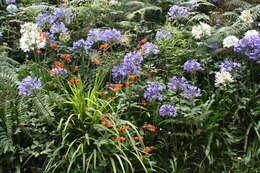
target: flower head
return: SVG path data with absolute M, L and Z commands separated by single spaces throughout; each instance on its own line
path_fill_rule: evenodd
M 40 89 L 42 85 L 40 79 L 36 78 L 33 78 L 29 76 L 25 78 L 24 78 L 21 83 L 20 83 L 18 87 L 19 91 L 19 95 L 22 96 L 29 96 L 36 90 Z
M 194 26 L 192 28 L 192 34 L 195 38 L 196 39 L 200 39 L 204 37 L 212 35 L 211 34 L 211 30 L 212 30 L 210 25 L 206 24 L 207 23 L 200 22 L 200 25 Z
M 187 84 L 189 85 L 185 85 L 184 94 L 185 97 L 189 99 L 193 99 L 193 98 L 201 96 L 201 90 L 195 86 L 191 85 Z
M 142 52 L 142 54 L 146 55 L 151 54 L 159 54 L 160 50 L 159 51 L 158 46 L 150 42 L 147 42 L 141 46 Z
M 6 9 L 8 13 L 13 14 L 15 14 L 18 10 L 19 9 L 15 6 L 17 5 L 11 4 L 9 4 Z
M 257 35 L 260 34 L 258 31 L 254 30 L 248 30 L 245 34 L 245 36 Z
M 168 16 L 171 18 L 176 18 L 178 16 L 186 16 L 188 14 L 188 10 L 184 7 L 176 6 L 178 5 L 174 5 L 169 9 L 168 14 Z
M 225 61 L 220 64 L 220 70 L 221 72 L 226 71 L 230 72 L 228 71 L 234 71 L 238 70 L 241 66 L 241 64 L 236 62 L 231 61 L 226 59 Z
M 171 37 L 174 35 L 170 32 L 162 29 L 156 32 L 156 37 L 155 35 L 156 39 Z
M 225 38 L 224 37 L 223 43 L 223 47 L 228 48 L 230 48 L 236 45 L 236 44 L 239 40 L 236 36 L 230 35 L 232 36 L 229 36 Z
M 46 13 L 40 13 L 36 18 L 36 24 L 40 27 L 44 27 L 51 22 L 48 20 L 50 19 L 50 15 Z
M 187 86 L 188 82 L 186 78 L 184 77 L 179 77 L 173 76 L 173 78 L 172 78 L 170 83 L 168 83 L 168 88 L 175 91 L 180 91 L 184 90 L 186 84 Z
M 50 31 L 52 34 L 59 33 L 64 33 L 68 31 L 68 30 L 63 22 L 56 22 L 58 23 L 54 23 L 50 29 Z
M 196 60 L 190 59 L 192 60 L 189 60 L 184 63 L 184 67 L 182 68 L 186 71 L 191 72 L 197 71 L 202 69 L 200 63 L 199 64 Z
M 69 8 L 65 8 L 61 7 L 62 8 L 56 8 L 51 17 L 51 22 L 54 23 L 64 21 L 67 23 L 70 23 L 73 17 L 73 10 Z
M 239 17 L 243 22 L 248 23 L 253 23 L 254 21 L 251 13 L 250 10 L 246 10 L 242 11 L 240 16 Z
M 158 112 L 160 112 L 160 116 L 168 116 L 175 117 L 176 115 L 176 110 L 174 106 L 169 104 L 165 104 L 160 107 L 160 111 Z
M 130 63 L 128 62 L 137 63 L 135 64 L 140 63 L 144 60 L 143 59 L 142 54 L 139 52 L 134 52 L 136 51 L 128 53 L 124 56 L 124 63 Z
M 48 71 L 48 73 L 52 76 L 57 75 L 61 75 L 69 73 L 68 72 L 66 69 L 62 68 L 54 68 Z
M 126 140 L 126 138 L 124 137 L 119 136 L 115 138 L 116 141 L 121 142 Z
M 153 99 L 161 101 L 163 98 L 162 91 L 166 88 L 158 82 L 152 82 L 146 89 L 145 93 L 144 94 L 144 98 L 148 100 L 152 100 Z
M 223 85 L 225 86 L 230 83 L 234 81 L 234 80 L 230 72 L 226 71 L 222 71 L 220 72 L 216 72 L 215 77 L 215 85 L 218 86 Z
M 5 0 L 6 5 L 7 4 L 16 3 L 16 0 Z

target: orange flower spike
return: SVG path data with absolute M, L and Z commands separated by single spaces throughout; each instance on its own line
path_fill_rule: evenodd
M 143 152 L 150 152 L 154 150 L 155 150 L 155 148 L 151 146 L 152 147 L 147 147 L 140 151 Z
M 100 45 L 99 49 L 102 50 L 104 50 L 108 48 L 109 46 L 109 44 L 108 43 Z
M 134 82 L 129 81 L 123 83 L 125 84 L 123 85 L 128 86 L 130 85 Z
M 111 113 L 106 113 L 101 116 L 101 120 L 105 120 L 107 117 L 111 116 Z
M 143 136 L 142 136 L 137 136 L 133 138 L 138 141 L 145 139 L 144 138 Z
M 114 87 L 116 88 L 120 88 L 124 85 L 122 84 L 114 84 Z
M 53 48 L 58 48 L 59 46 L 59 45 L 55 43 L 51 43 L 47 46 Z
M 104 96 L 110 94 L 107 92 L 95 92 L 99 95 Z
M 59 61 L 54 61 L 54 64 L 56 68 L 64 68 L 64 64 Z
M 70 81 L 70 83 L 75 84 L 78 86 L 80 83 L 79 84 L 79 79 L 77 78 L 72 78 Z
M 141 45 L 145 44 L 148 40 L 149 39 L 145 38 L 143 39 L 139 42 Z
M 120 131 L 124 131 L 128 129 L 129 128 L 131 127 L 129 125 L 125 125 L 119 128 Z
M 148 130 L 155 132 L 157 129 L 158 128 L 153 125 L 149 124 L 145 125 L 143 125 L 142 128 L 146 129 L 150 129 Z
M 116 141 L 121 142 L 126 140 L 126 138 L 125 137 L 121 137 L 119 136 L 115 138 Z
M 74 66 L 74 69 L 77 70 L 79 69 L 79 66 Z
M 106 99 L 110 101 L 112 100 L 116 97 L 110 97 Z
M 147 103 L 143 98 L 141 101 L 141 105 L 146 106 L 147 104 Z
M 129 75 L 128 78 L 129 79 L 133 80 L 137 78 L 139 76 L 135 75 Z
M 65 59 L 67 62 L 71 62 L 71 55 L 69 54 L 60 54 L 60 57 Z
M 97 57 L 92 59 L 91 58 L 91 62 L 95 64 L 99 64 L 101 60 L 101 59 Z
M 53 74 L 57 74 L 57 72 L 53 70 L 48 70 L 48 74 L 51 74 L 49 75 Z
M 38 48 L 35 52 L 37 53 L 35 54 L 39 54 L 37 55 L 44 53 L 39 49 Z
M 101 124 L 105 126 L 112 126 L 114 124 L 110 121 L 102 121 Z

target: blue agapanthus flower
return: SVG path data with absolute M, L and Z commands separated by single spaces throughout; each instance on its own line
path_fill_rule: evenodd
M 44 27 L 50 23 L 50 15 L 46 13 L 41 13 L 37 15 L 36 20 L 36 24 L 40 27 Z
M 174 106 L 170 104 L 165 104 L 161 106 L 159 112 L 161 117 L 162 115 L 163 117 L 166 116 L 175 117 L 177 115 L 176 110 Z
M 119 81 L 121 79 L 125 79 L 126 77 L 126 76 L 135 74 L 141 71 L 142 69 L 140 65 L 138 64 L 136 64 L 132 62 L 126 62 L 128 63 L 124 63 L 117 66 L 115 66 L 112 68 L 112 72 L 113 80 L 115 81 Z
M 187 79 L 184 77 L 179 77 L 173 76 L 173 78 L 172 78 L 170 83 L 168 83 L 168 87 L 170 90 L 177 91 L 182 91 L 186 88 L 185 87 L 188 83 Z
M 66 8 L 60 7 L 62 8 L 56 8 L 55 11 L 54 11 L 52 16 L 50 17 L 51 23 L 54 23 L 63 21 L 67 23 L 70 23 L 73 17 L 73 10 L 70 8 Z
M 152 99 L 161 101 L 163 98 L 162 91 L 166 88 L 158 82 L 152 82 L 146 89 L 145 93 L 144 94 L 144 98 L 148 100 L 152 100 Z
M 260 34 L 256 34 L 254 35 L 249 35 L 245 36 L 240 40 L 238 41 L 234 47 L 234 51 L 243 53 L 243 54 L 247 56 L 251 59 L 257 61 L 255 62 L 260 63 Z
M 5 0 L 6 5 L 7 4 L 16 3 L 16 0 Z
M 17 5 L 11 4 L 9 5 L 8 5 L 6 9 L 8 13 L 13 14 L 15 14 L 18 10 L 19 9 L 15 6 Z
M 230 72 L 231 71 L 235 71 L 239 70 L 239 69 L 241 66 L 241 64 L 236 62 L 234 62 L 230 60 L 228 60 L 226 59 L 225 61 L 221 63 L 219 67 L 220 67 L 220 70 L 221 72 L 226 71 Z
M 162 29 L 156 32 L 156 37 L 155 35 L 156 39 L 162 38 L 166 38 L 171 37 L 174 35 L 172 33 L 166 30 Z
M 185 85 L 184 94 L 185 97 L 189 99 L 193 99 L 193 98 L 201 96 L 201 91 L 198 87 L 188 84 L 189 85 Z
M 59 33 L 64 33 L 68 31 L 68 30 L 63 22 L 58 22 L 60 23 L 54 23 L 50 29 L 50 31 L 52 34 Z
M 143 56 L 144 55 L 155 54 L 159 54 L 160 50 L 159 50 L 158 46 L 150 42 L 147 42 L 141 46 Z
M 121 32 L 113 28 L 114 29 L 108 29 L 104 30 L 104 32 L 102 34 L 102 41 L 108 42 L 106 41 L 111 41 L 115 40 L 117 42 L 122 42 L 122 37 Z
M 3 32 L 0 32 L 0 37 L 4 36 L 3 35 Z
M 20 83 L 18 87 L 19 91 L 19 95 L 22 96 L 29 96 L 36 90 L 40 89 L 42 85 L 40 79 L 36 78 L 33 78 L 29 76 L 25 78 L 24 78 L 21 83 Z
M 63 68 L 55 68 L 51 69 L 52 73 L 50 74 L 51 76 L 58 75 L 63 75 L 68 73 L 69 72 L 65 69 Z
M 187 8 L 178 6 L 177 5 L 173 5 L 169 10 L 168 12 L 168 16 L 171 18 L 176 18 L 178 16 L 185 16 L 189 13 L 188 12 Z
M 192 60 L 189 60 L 184 63 L 184 67 L 182 68 L 186 71 L 191 72 L 197 71 L 202 69 L 200 63 L 199 64 L 196 60 L 190 59 Z
M 124 57 L 124 63 L 132 62 L 135 63 L 141 63 L 143 60 L 142 54 L 140 52 L 132 51 L 134 52 L 127 53 Z

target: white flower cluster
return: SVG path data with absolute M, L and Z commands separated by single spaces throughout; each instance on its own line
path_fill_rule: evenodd
M 212 30 L 211 26 L 205 23 L 201 22 L 200 21 L 200 25 L 194 26 L 193 26 L 192 30 L 192 34 L 195 38 L 196 39 L 201 39 L 203 37 L 212 35 L 211 34 L 211 30 Z
M 222 85 L 227 86 L 225 85 L 234 81 L 234 80 L 230 72 L 224 71 L 220 71 L 222 72 L 216 72 L 215 77 L 215 86 L 219 86 Z
M 244 34 L 245 36 L 258 35 L 259 33 L 259 32 L 255 30 L 249 30 Z
M 37 26 L 36 24 L 32 23 L 29 22 L 22 25 L 21 28 L 20 33 L 21 31 L 22 36 L 20 39 L 20 48 L 25 52 L 29 52 L 27 51 L 33 50 L 36 48 L 41 49 L 39 48 L 44 48 L 46 44 L 46 40 L 47 38 L 46 33 L 44 33 L 40 32 L 40 30 Z
M 235 36 L 232 35 L 227 37 L 223 40 L 223 47 L 226 48 L 230 48 L 234 46 L 235 46 L 235 44 L 240 40 Z
M 252 16 L 250 10 L 246 10 L 242 11 L 240 16 L 239 17 L 243 22 L 248 23 L 253 23 L 254 21 Z

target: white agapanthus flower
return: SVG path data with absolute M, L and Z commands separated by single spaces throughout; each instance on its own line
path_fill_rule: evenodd
M 44 48 L 46 44 L 46 41 L 47 37 L 45 33 L 40 32 L 40 30 L 37 26 L 36 24 L 32 23 L 29 22 L 22 25 L 21 28 L 20 33 L 21 31 L 22 36 L 20 39 L 20 48 L 25 52 L 29 52 L 27 51 L 33 50 L 36 48 L 41 49 L 39 48 Z
M 235 46 L 235 45 L 239 40 L 236 36 L 230 35 L 232 36 L 226 36 L 228 37 L 224 38 L 223 43 L 223 47 L 225 48 L 229 48 Z
M 223 86 L 225 86 L 229 83 L 233 82 L 234 80 L 230 72 L 226 71 L 222 71 L 220 72 L 216 72 L 215 77 L 215 86 L 225 85 Z
M 252 16 L 250 10 L 246 10 L 242 11 L 240 16 L 239 17 L 243 22 L 248 23 L 253 23 L 254 21 Z
M 212 35 L 211 34 L 211 30 L 212 30 L 211 26 L 205 23 L 201 22 L 200 21 L 200 25 L 194 26 L 193 26 L 192 30 L 192 34 L 195 38 L 196 39 L 201 39 L 203 37 Z
M 249 30 L 244 34 L 245 36 L 258 35 L 259 33 L 259 32 L 255 30 Z
M 109 0 L 109 5 L 118 5 L 119 4 L 118 0 Z

